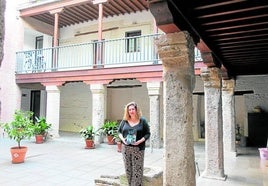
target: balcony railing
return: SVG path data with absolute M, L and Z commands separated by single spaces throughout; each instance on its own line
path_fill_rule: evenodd
M 34 73 L 58 71 L 64 71 L 75 70 L 110 67 L 129 66 L 152 64 L 157 64 L 161 63 L 159 60 L 154 43 L 154 40 L 161 35 L 159 34 L 155 34 L 151 35 L 148 35 L 107 40 L 69 45 L 35 50 L 21 51 L 16 53 L 16 73 L 20 74 L 29 73 Z M 198 51 L 195 51 L 195 56 L 198 57 Z

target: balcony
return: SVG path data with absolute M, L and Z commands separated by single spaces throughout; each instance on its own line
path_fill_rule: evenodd
M 162 64 L 158 57 L 154 43 L 154 40 L 162 34 L 153 34 L 151 35 L 146 35 L 99 41 L 62 46 L 35 50 L 21 51 L 16 53 L 16 73 L 19 74 L 38 73 L 47 72 L 63 71 L 86 70 L 100 68 L 108 68 L 128 66 L 140 66 L 145 65 Z M 202 60 L 199 51 L 195 50 L 196 61 Z

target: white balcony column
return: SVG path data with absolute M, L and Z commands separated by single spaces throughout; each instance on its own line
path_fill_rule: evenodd
M 205 151 L 206 149 L 205 156 L 206 154 L 205 170 L 202 175 L 203 178 L 216 179 L 221 180 L 225 180 L 226 176 L 224 173 L 224 169 L 223 146 L 223 137 L 222 114 L 222 107 L 221 86 L 222 86 L 220 69 L 215 67 L 210 68 L 201 68 L 201 76 L 204 83 L 205 112 Z
M 194 44 L 190 35 L 186 32 L 177 32 L 160 36 L 158 40 L 155 41 L 158 48 L 158 52 L 163 64 L 163 90 L 164 120 L 164 162 L 163 181 L 163 185 L 180 185 L 195 186 L 196 182 L 194 151 L 194 145 L 192 129 L 193 115 L 192 94 L 195 82 L 194 69 Z
M 106 109 L 105 108 L 105 102 L 106 90 L 103 84 L 91 84 L 90 87 L 92 94 L 92 124 L 95 130 L 99 129 L 103 124 L 105 120 Z M 96 144 L 98 144 L 102 142 L 102 137 L 100 136 L 95 136 L 95 140 Z
M 48 85 L 46 86 L 47 98 L 47 105 L 46 116 L 47 122 L 52 124 L 51 131 L 49 131 L 50 135 L 52 135 L 52 137 L 59 137 L 59 131 L 60 105 L 60 91 L 57 85 Z
M 160 103 L 159 99 L 160 95 L 160 83 L 162 82 L 147 82 L 148 96 L 149 94 L 150 103 L 149 108 L 150 106 L 150 129 L 151 133 L 150 140 L 150 145 L 151 149 L 154 148 L 160 148 L 161 146 L 160 127 Z
M 234 100 L 234 91 L 235 81 L 231 79 L 232 80 L 222 80 L 222 107 L 223 127 L 223 132 L 224 152 L 224 156 L 227 156 L 236 157 L 237 153 L 236 151 L 235 134 L 235 113 L 234 109 L 235 105 Z

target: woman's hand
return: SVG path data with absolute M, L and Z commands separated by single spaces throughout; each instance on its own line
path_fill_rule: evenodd
M 125 139 L 121 133 L 120 132 L 119 137 L 124 144 L 127 145 L 126 141 L 126 137 Z
M 145 140 L 144 136 L 143 138 L 142 138 L 134 143 L 133 145 L 137 146 L 138 145 L 144 142 Z
M 127 145 L 128 145 L 126 142 L 126 138 L 122 138 L 124 139 L 121 139 L 124 144 Z

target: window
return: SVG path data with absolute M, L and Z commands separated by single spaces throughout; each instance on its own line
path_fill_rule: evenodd
M 36 43 L 35 46 L 36 44 L 35 49 L 42 49 L 43 47 L 43 36 L 40 36 L 36 37 Z
M 132 32 L 126 32 L 126 51 L 127 53 L 132 52 L 140 52 L 140 37 L 137 36 L 141 36 L 141 31 L 134 31 Z

